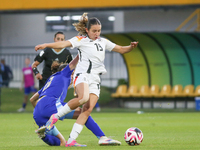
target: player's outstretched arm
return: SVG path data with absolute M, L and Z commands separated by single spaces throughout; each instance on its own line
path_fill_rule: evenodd
M 35 109 L 35 107 L 36 105 L 39 97 L 39 93 L 37 91 L 30 99 L 30 101 L 32 104 Z
M 117 52 L 121 54 L 127 53 L 131 51 L 135 48 L 136 48 L 139 42 L 131 42 L 129 46 L 123 46 L 117 45 L 113 48 L 112 52 L 113 51 Z
M 71 70 L 75 69 L 75 68 L 77 64 L 79 59 L 79 55 L 78 55 L 69 63 L 69 66 L 70 70 Z
M 61 41 L 57 42 L 51 43 L 46 43 L 35 46 L 35 51 L 42 50 L 40 49 L 45 49 L 46 47 L 53 48 L 59 48 L 72 47 L 72 44 L 68 41 Z

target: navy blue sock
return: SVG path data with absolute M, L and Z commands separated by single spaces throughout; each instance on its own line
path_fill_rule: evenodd
M 95 108 L 100 107 L 98 101 L 95 106 Z
M 96 135 L 98 139 L 102 136 L 106 136 L 105 135 L 101 129 L 98 125 L 93 119 L 90 115 L 88 118 L 88 119 L 85 124 L 86 127 L 94 133 L 92 134 L 95 134 Z
M 42 139 L 45 143 L 51 146 L 60 146 L 60 142 L 59 138 L 58 138 L 54 136 L 45 134 L 47 135 L 43 138 Z
M 24 109 L 26 107 L 26 103 L 23 103 L 22 106 Z

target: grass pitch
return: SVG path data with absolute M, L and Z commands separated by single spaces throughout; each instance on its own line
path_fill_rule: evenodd
M 17 111 L 21 106 L 23 99 L 23 92 L 18 91 L 20 89 L 2 88 L 1 99 L 0 126 L 0 150 L 45 150 L 70 149 L 77 150 L 75 149 L 96 150 L 128 150 L 132 149 L 137 150 L 196 150 L 200 149 L 200 135 L 199 137 L 200 129 L 200 113 L 192 109 L 170 109 L 166 110 L 162 109 L 143 109 L 144 113 L 142 114 L 137 114 L 136 109 L 104 108 L 103 107 L 100 113 L 93 112 L 92 116 L 107 136 L 122 142 L 122 146 L 98 146 L 98 139 L 85 127 L 77 139 L 80 144 L 86 144 L 88 147 L 73 147 L 69 148 L 63 147 L 54 147 L 46 145 L 42 140 L 38 138 L 34 131 L 37 129 L 37 125 L 35 124 L 32 116 L 33 108 L 29 101 L 25 113 L 17 113 Z M 137 127 L 142 130 L 144 137 L 143 142 L 138 146 L 130 146 L 124 142 L 124 132 L 131 127 Z M 68 138 L 75 120 L 64 120 L 56 123 L 57 128 L 67 140 Z M 109 94 L 104 88 L 101 96 L 104 101 L 107 97 L 109 100 Z M 69 95 L 73 95 L 73 90 L 69 90 L 67 99 L 70 99 Z
M 94 112 L 92 116 L 102 129 L 107 136 L 118 140 L 122 142 L 122 146 L 98 146 L 98 139 L 85 127 L 77 139 L 79 143 L 88 145 L 85 147 L 72 147 L 67 149 L 71 149 L 76 150 L 76 149 L 99 150 L 129 150 L 127 149 L 141 150 L 195 150 L 199 149 L 200 118 L 200 114 L 197 112 L 192 112 L 182 113 L 178 112 L 174 113 L 150 113 L 138 114 L 133 112 L 131 113 L 110 113 L 102 112 L 98 113 Z M 34 131 L 38 127 L 34 123 L 32 117 L 32 113 L 1 113 L 0 116 L 1 123 L 0 134 L 0 150 L 8 150 L 13 149 L 18 150 L 35 150 L 46 149 L 50 150 L 61 149 L 66 149 L 65 147 L 54 147 L 46 145 L 43 141 L 38 138 Z M 141 129 L 144 135 L 144 139 L 142 143 L 138 146 L 130 146 L 126 144 L 123 137 L 125 132 L 129 127 L 137 127 Z M 76 120 L 65 120 L 63 121 L 59 121 L 56 125 L 59 130 L 64 136 L 67 140 L 71 130 L 73 124 Z

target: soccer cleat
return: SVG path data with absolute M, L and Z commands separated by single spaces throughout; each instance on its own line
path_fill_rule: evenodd
M 35 133 L 39 136 L 38 137 L 42 139 L 43 138 L 45 137 L 45 130 L 46 130 L 45 126 L 43 126 L 41 127 L 36 130 L 35 129 Z
M 99 140 L 98 144 L 101 146 L 112 145 L 121 145 L 121 142 L 120 142 L 116 140 L 111 139 L 105 136 L 102 136 Z
M 25 108 L 21 108 L 16 111 L 20 112 L 24 112 L 25 110 Z
M 96 109 L 97 112 L 100 112 L 101 110 L 100 106 L 99 108 L 98 106 Z
M 69 144 L 67 144 L 67 141 L 65 147 L 86 147 L 88 145 L 83 145 L 79 144 L 74 140 Z
M 49 131 L 53 128 L 54 124 L 59 120 L 56 118 L 55 119 L 55 114 L 54 114 L 52 115 L 51 115 L 50 119 L 47 121 L 46 126 L 47 131 Z

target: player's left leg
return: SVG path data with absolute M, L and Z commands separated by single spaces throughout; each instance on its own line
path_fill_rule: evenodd
M 99 140 L 101 136 L 105 136 L 105 135 L 101 129 L 98 125 L 93 119 L 91 116 L 89 116 L 85 124 L 86 127 L 95 135 L 96 135 L 96 136 Z M 78 108 L 69 113 L 59 119 L 62 119 L 60 120 L 65 119 L 77 119 L 78 117 L 81 113 L 82 110 L 79 106 Z
M 96 103 L 98 99 L 98 97 L 94 94 L 90 94 L 90 98 L 88 102 L 83 105 L 83 108 L 82 112 L 77 119 L 77 120 L 74 124 L 72 130 L 70 134 L 70 136 L 67 142 L 66 146 L 68 147 L 68 146 L 73 144 L 76 139 L 82 130 L 83 128 L 83 126 L 86 122 Z M 91 99 L 92 97 L 92 101 Z
M 31 87 L 25 87 L 24 90 L 24 100 L 22 104 L 22 107 L 16 111 L 20 112 L 24 112 L 28 101 L 28 96 L 31 92 Z
M 101 129 L 98 125 L 93 119 L 90 115 L 98 99 L 97 95 L 92 93 L 91 92 L 89 101 L 85 104 L 83 106 L 83 111 L 79 116 L 75 124 L 74 125 L 70 134 L 70 138 L 68 139 L 67 144 L 71 144 L 69 143 L 75 141 L 82 129 L 82 125 L 84 121 L 84 118 L 88 118 L 86 122 L 85 123 L 86 127 L 90 130 L 96 135 L 99 140 L 98 144 L 101 145 L 121 145 L 121 142 L 118 141 L 107 137 L 105 135 Z
M 48 132 L 45 132 L 45 128 L 46 130 L 45 126 L 43 126 L 41 127 L 35 131 L 38 134 L 39 138 L 40 138 L 47 144 L 51 146 L 65 146 L 66 142 L 64 137 L 63 136 L 58 130 L 55 126 Z

